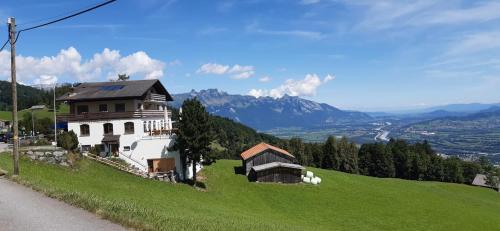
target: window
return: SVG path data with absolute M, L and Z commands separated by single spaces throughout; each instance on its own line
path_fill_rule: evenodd
M 138 103 L 137 108 L 137 110 L 141 110 L 142 108 L 142 104 L 140 103 Z
M 90 132 L 89 125 L 87 124 L 83 124 L 81 125 L 80 126 L 80 136 L 90 136 Z
M 88 105 L 78 105 L 77 108 L 77 114 L 82 114 L 87 113 L 89 112 L 89 108 Z
M 89 152 L 91 150 L 91 146 L 89 145 L 82 145 L 81 147 L 81 151 L 84 152 Z
M 130 151 L 131 147 L 130 149 L 130 146 L 124 146 L 123 150 L 126 151 Z
M 162 119 L 160 123 L 161 127 L 161 130 L 164 130 L 165 126 L 163 125 L 165 125 L 163 120 Z
M 145 120 L 143 123 L 143 126 L 144 132 L 147 132 L 147 125 Z
M 132 122 L 127 122 L 124 124 L 125 130 L 125 134 L 134 134 L 134 123 Z
M 125 104 L 121 103 L 117 104 L 115 104 L 115 112 L 125 112 Z
M 148 131 L 151 131 L 151 121 L 148 121 Z
M 107 104 L 100 104 L 99 107 L 99 111 L 102 112 L 107 112 L 108 111 Z
M 156 121 L 153 121 L 153 129 L 155 132 L 156 128 Z
M 106 123 L 103 125 L 104 129 L 104 134 L 107 135 L 112 135 L 113 133 L 113 124 L 109 123 Z

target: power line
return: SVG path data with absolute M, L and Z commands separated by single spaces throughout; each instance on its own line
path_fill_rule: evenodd
M 61 17 L 65 15 L 72 14 L 72 13 L 80 11 L 93 6 L 96 3 L 86 5 L 85 6 L 78 9 L 77 9 L 62 13 L 48 17 L 32 20 L 18 24 L 16 25 L 19 26 L 25 26 L 27 25 L 39 23 L 45 21 L 50 20 Z
M 0 52 L 3 50 L 8 43 L 9 41 L 9 39 L 7 39 L 7 40 L 2 46 L 0 49 Z
M 19 30 L 16 36 L 14 43 L 16 43 L 21 33 L 22 32 L 31 30 L 39 28 L 45 26 L 55 23 L 74 17 L 85 13 L 104 6 L 116 1 L 117 0 L 109 0 L 102 3 L 86 9 L 72 14 L 49 22 L 38 25 L 23 29 Z

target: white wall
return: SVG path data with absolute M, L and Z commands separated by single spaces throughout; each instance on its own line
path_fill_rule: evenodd
M 102 144 L 102 140 L 104 136 L 104 130 L 103 125 L 106 123 L 113 123 L 113 135 L 120 135 L 119 146 L 120 158 L 137 167 L 144 171 L 148 171 L 147 159 L 166 158 L 175 158 L 176 171 L 183 180 L 183 175 L 179 153 L 175 151 L 168 151 L 168 148 L 174 144 L 175 137 L 165 136 L 159 137 L 148 137 L 149 134 L 144 132 L 143 125 L 143 121 L 149 122 L 149 121 L 157 123 L 156 129 L 161 128 L 160 122 L 165 119 L 163 118 L 149 119 L 128 119 L 106 120 L 93 121 L 71 122 L 68 123 L 68 130 L 73 130 L 76 134 L 78 138 L 80 146 L 85 145 L 96 146 L 94 145 Z M 134 134 L 125 134 L 125 122 L 134 122 Z M 80 131 L 80 125 L 89 124 L 90 136 L 81 136 Z M 128 151 L 123 150 L 125 146 L 130 146 L 132 150 Z M 188 178 L 192 177 L 191 168 L 190 166 L 188 173 Z

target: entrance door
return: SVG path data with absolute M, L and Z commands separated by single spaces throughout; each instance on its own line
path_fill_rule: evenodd
M 119 144 L 110 144 L 110 150 L 113 156 L 120 156 L 118 155 L 119 151 Z

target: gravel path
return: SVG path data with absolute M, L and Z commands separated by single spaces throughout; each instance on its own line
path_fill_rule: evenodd
M 95 215 L 86 211 L 45 196 L 28 188 L 0 177 L 0 231 L 44 231 L 86 231 L 90 230 L 94 231 L 101 230 L 111 231 L 118 230 L 127 230 L 118 225 L 99 218 Z

